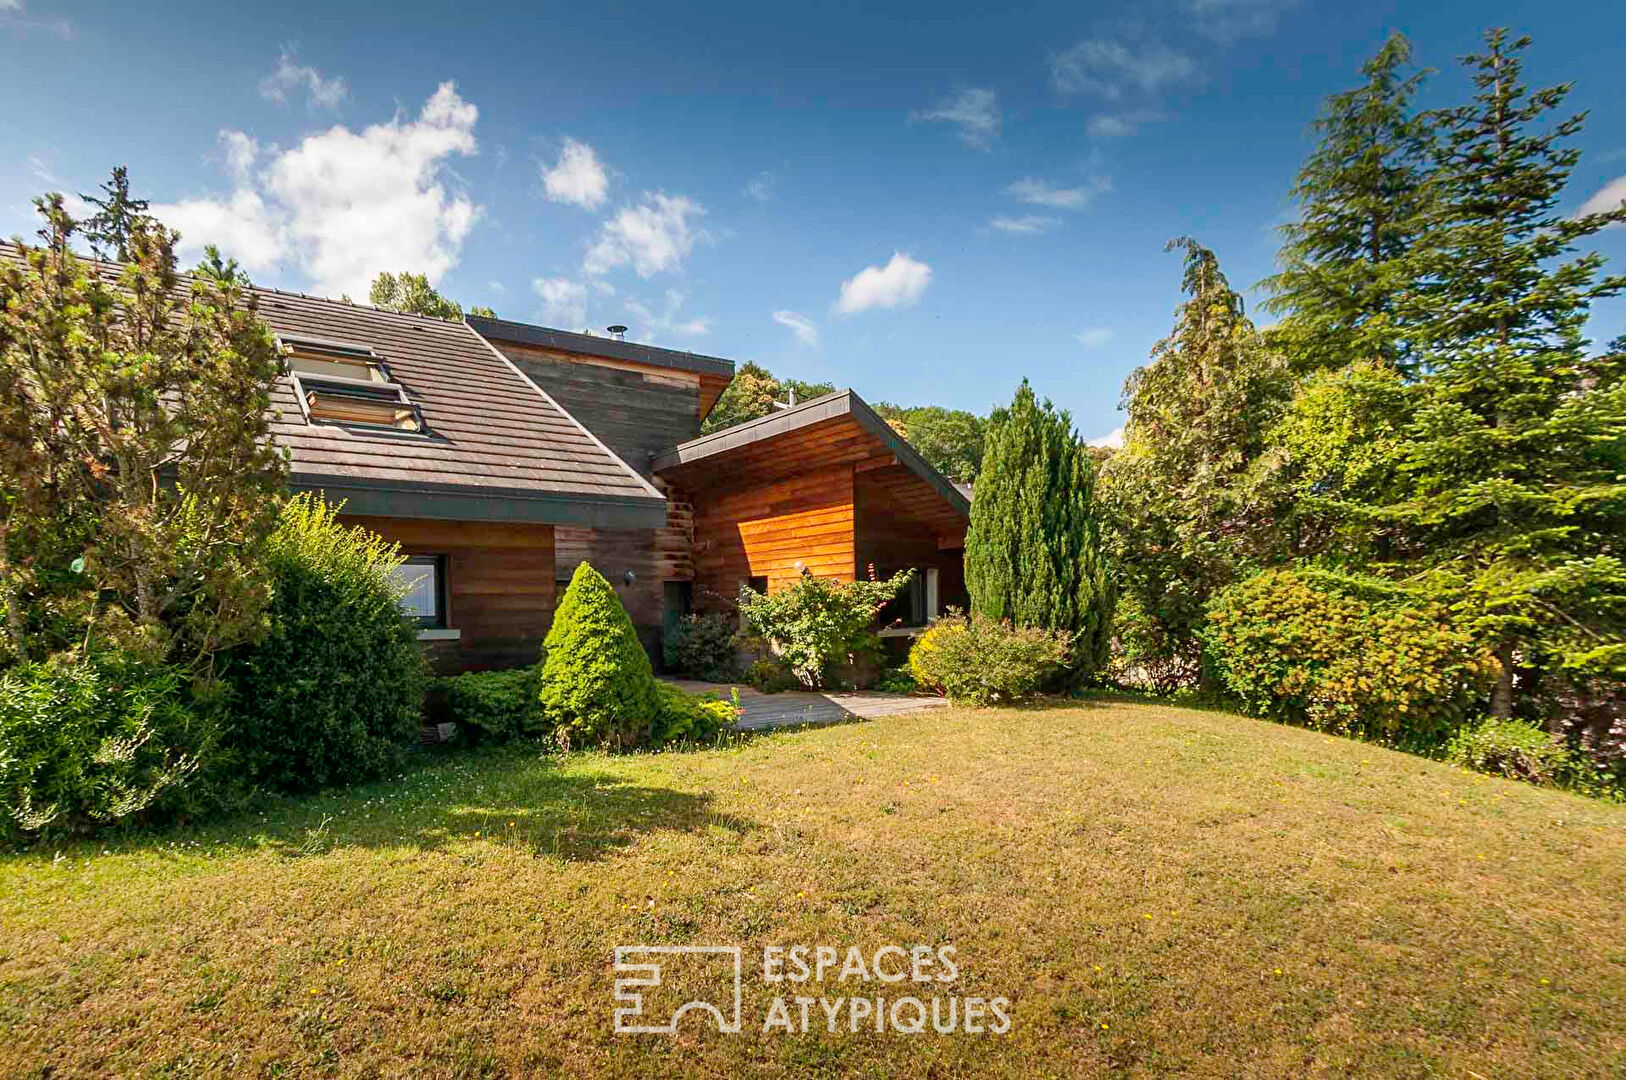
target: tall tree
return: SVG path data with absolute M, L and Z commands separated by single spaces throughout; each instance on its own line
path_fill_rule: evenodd
M 148 201 L 131 197 L 127 168 L 121 165 L 113 168 L 110 178 L 100 186 L 102 195 L 82 194 L 81 199 L 98 210 L 83 222 L 82 232 L 96 254 L 105 259 L 128 262 L 130 258 L 130 241 L 136 222 L 145 216 L 148 210 Z
M 280 368 L 274 337 L 255 312 L 253 296 L 229 275 L 181 278 L 175 265 L 175 234 L 143 215 L 129 220 L 122 239 L 130 261 L 116 269 L 85 263 L 71 252 L 76 230 L 58 194 L 36 200 L 44 222 L 40 245 L 0 261 L 0 587 L 7 620 L 4 652 L 23 660 L 70 648 L 113 644 L 208 669 L 215 651 L 254 635 L 267 588 L 255 568 L 258 551 L 273 524 L 287 466 L 269 438 L 270 388 Z
M 1413 285 L 1404 256 L 1414 248 L 1426 223 L 1433 129 L 1430 119 L 1413 108 L 1414 97 L 1428 72 L 1412 69 L 1410 41 L 1396 32 L 1362 69 L 1367 79 L 1360 87 L 1328 97 L 1314 125 L 1319 142 L 1301 169 L 1291 193 L 1300 206 L 1299 220 L 1284 226 L 1279 272 L 1264 283 L 1273 292 L 1266 309 L 1286 316 L 1272 333 L 1299 370 L 1340 369 L 1360 359 L 1400 368 L 1410 364 L 1404 327 L 1397 321 L 1397 299 Z
M 1291 380 L 1281 359 L 1261 341 L 1238 293 L 1231 288 L 1213 252 L 1187 237 L 1167 245 L 1184 253 L 1183 294 L 1171 334 L 1153 347 L 1149 362 L 1131 374 L 1124 387 L 1125 445 L 1104 467 L 1103 483 L 1114 521 L 1114 556 L 1123 589 L 1118 634 L 1129 661 L 1162 690 L 1195 679 L 1200 671 L 1195 633 L 1209 597 L 1247 569 L 1277 561 L 1289 552 L 1278 494 L 1263 465 L 1268 435 L 1288 395 Z
M 952 480 L 970 483 L 976 480 L 984 454 L 987 420 L 968 411 L 932 406 L 900 407 L 884 401 L 874 404 L 875 410 L 935 468 Z
M 1025 625 L 1075 634 L 1075 667 L 1079 674 L 1089 674 L 1105 661 L 1114 597 L 1097 501 L 1094 464 L 1067 411 L 1057 411 L 1048 400 L 1040 404 L 1025 379 L 1008 408 L 996 409 L 989 420 L 982 471 L 974 499 L 965 550 L 965 576 L 975 614 Z
M 463 319 L 463 310 L 459 303 L 444 296 L 431 285 L 426 275 L 404 271 L 398 274 L 383 271 L 374 278 L 369 291 L 369 303 L 374 307 L 385 310 L 457 321 Z
M 1396 444 L 1395 468 L 1405 481 L 1400 496 L 1378 508 L 1378 516 L 1411 532 L 1423 550 L 1423 572 L 1481 612 L 1477 625 L 1502 662 L 1491 711 L 1510 716 L 1521 688 L 1515 669 L 1563 668 L 1576 675 L 1626 675 L 1626 480 L 1618 471 L 1618 449 L 1626 435 L 1626 359 L 1614 352 L 1589 357 L 1584 329 L 1591 302 L 1626 289 L 1626 277 L 1602 275 L 1603 257 L 1592 251 L 1576 255 L 1577 243 L 1626 217 L 1626 207 L 1570 218 L 1557 209 L 1579 154 L 1570 144 L 1583 127 L 1583 114 L 1554 119 L 1570 89 L 1568 84 L 1530 91 L 1521 80 L 1521 55 L 1530 40 L 1487 31 L 1485 52 L 1465 58 L 1477 91 L 1471 103 L 1435 114 L 1442 131 L 1424 237 L 1407 258 L 1416 286 L 1405 301 L 1405 318 L 1420 359 L 1404 439 Z

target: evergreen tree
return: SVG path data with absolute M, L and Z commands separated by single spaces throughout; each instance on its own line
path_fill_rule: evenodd
M 1183 293 L 1189 298 L 1178 307 L 1173 332 L 1153 348 L 1149 363 L 1132 373 L 1124 388 L 1125 446 L 1104 465 L 1105 497 L 1114 519 L 1113 556 L 1123 593 L 1117 632 L 1129 662 L 1162 690 L 1193 680 L 1199 672 L 1196 634 L 1208 599 L 1247 569 L 1284 558 L 1288 539 L 1269 472 L 1265 467 L 1266 438 L 1287 396 L 1291 381 L 1282 362 L 1263 342 L 1211 251 L 1186 237 L 1168 244 L 1184 253 Z
M 1314 126 L 1320 137 L 1317 146 L 1300 171 L 1291 195 L 1300 205 L 1299 220 L 1282 228 L 1281 270 L 1264 284 L 1274 293 L 1266 308 L 1286 316 L 1273 334 L 1299 370 L 1340 369 L 1357 360 L 1379 361 L 1389 367 L 1409 366 L 1406 336 L 1396 313 L 1397 298 L 1412 286 L 1406 255 L 1415 246 L 1424 225 L 1433 130 L 1428 117 L 1417 114 L 1411 103 L 1427 71 L 1411 71 L 1411 44 L 1398 32 L 1362 68 L 1366 83 L 1328 98 Z
M 1434 584 L 1480 612 L 1477 627 L 1503 664 L 1491 710 L 1504 718 L 1535 683 L 1515 680 L 1515 669 L 1564 669 L 1575 675 L 1626 676 L 1626 481 L 1619 469 L 1619 449 L 1626 436 L 1626 365 L 1618 351 L 1588 358 L 1584 327 L 1592 300 L 1622 291 L 1626 277 L 1601 275 L 1603 260 L 1595 251 L 1575 256 L 1577 242 L 1626 217 L 1626 207 L 1569 219 L 1556 209 L 1579 153 L 1567 144 L 1582 130 L 1583 115 L 1552 121 L 1570 86 L 1528 90 L 1521 81 L 1521 56 L 1529 38 L 1512 41 L 1499 29 L 1486 33 L 1486 52 L 1465 58 L 1478 91 L 1471 103 L 1436 114 L 1442 133 L 1423 239 L 1406 258 L 1416 287 L 1406 299 L 1404 315 L 1421 364 L 1411 391 L 1410 420 L 1393 461 L 1406 489 L 1375 512 L 1412 535 Z
M 131 236 L 137 222 L 146 216 L 149 205 L 147 200 L 131 198 L 127 168 L 121 165 L 113 168 L 110 179 L 101 185 L 102 195 L 82 194 L 81 199 L 97 208 L 97 212 L 78 226 L 98 257 L 123 263 L 131 260 Z
M 1024 379 L 1010 407 L 995 410 L 989 421 L 983 463 L 966 539 L 965 574 L 974 612 L 986 617 L 1075 634 L 1074 668 L 1078 674 L 1089 674 L 1105 661 L 1113 599 L 1096 499 L 1094 464 L 1065 411 L 1056 411 L 1048 400 L 1041 405 Z

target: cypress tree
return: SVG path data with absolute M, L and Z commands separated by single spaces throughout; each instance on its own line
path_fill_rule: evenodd
M 975 614 L 1024 626 L 1064 631 L 1075 635 L 1075 669 L 1085 675 L 1104 663 L 1113 599 L 1097 510 L 1094 465 L 1067 412 L 1056 410 L 1048 400 L 1040 404 L 1025 379 L 1009 408 L 996 409 L 989 420 L 982 468 L 975 492 L 965 550 L 965 578 Z

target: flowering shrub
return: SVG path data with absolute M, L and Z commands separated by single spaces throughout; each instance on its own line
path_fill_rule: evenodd
M 763 595 L 743 585 L 737 601 L 745 628 L 773 641 L 781 658 L 807 688 L 824 686 L 832 666 L 847 662 L 853 653 L 867 645 L 869 627 L 878 611 L 906 587 L 915 573 L 908 569 L 885 581 L 856 581 L 844 583 L 808 576 L 772 595 Z
M 1418 599 L 1383 582 L 1310 571 L 1274 570 L 1260 573 L 1221 592 L 1210 605 L 1203 635 L 1205 662 L 1228 690 L 1254 715 L 1419 749 L 1437 748 L 1472 714 L 1486 690 L 1495 663 L 1444 605 Z
M 1015 701 L 1028 696 L 1067 664 L 1071 640 L 1067 633 L 1036 628 L 1017 628 L 1011 624 L 979 616 L 967 617 L 954 614 L 940 620 L 917 640 L 910 653 L 909 670 L 917 684 L 937 690 L 950 698 L 981 705 Z

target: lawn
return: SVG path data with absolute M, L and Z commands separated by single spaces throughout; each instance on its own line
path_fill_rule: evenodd
M 555 760 L 518 752 L 448 755 L 391 782 L 286 803 L 233 822 L 7 856 L 0 863 L 0 1071 L 8 1075 L 753 1075 L 1622 1076 L 1626 1061 L 1626 808 L 1474 775 L 1358 743 L 1216 713 L 1106 700 L 1036 710 L 940 710 L 754 739 L 703 752 Z M 768 986 L 760 977 L 764 945 L 953 946 L 960 974 L 931 994 L 1009 998 L 1008 1033 L 877 1034 L 866 1023 L 831 1034 L 817 1004 L 808 1034 L 761 1030 L 774 995 L 897 997 L 907 990 L 877 981 Z M 614 946 L 686 943 L 745 947 L 744 1032 L 720 1035 L 691 1013 L 676 1036 L 613 1033 Z

